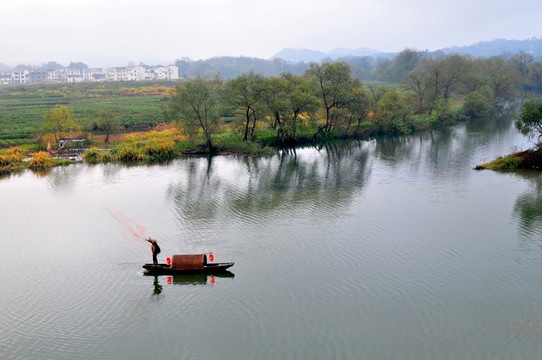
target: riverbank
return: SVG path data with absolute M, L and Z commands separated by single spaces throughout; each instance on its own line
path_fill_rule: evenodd
M 324 139 L 318 141 L 314 138 L 315 128 L 310 126 L 300 126 L 296 141 L 283 146 L 277 146 L 275 130 L 262 130 L 257 133 L 256 141 L 243 141 L 242 135 L 234 132 L 232 126 L 228 125 L 222 126 L 219 132 L 213 136 L 213 148 L 209 150 L 201 136 L 190 136 L 180 129 L 170 124 L 163 124 L 150 131 L 129 133 L 110 137 L 110 141 L 106 143 L 99 137 L 92 139 L 93 146 L 81 154 L 81 160 L 90 164 L 115 162 L 126 163 L 150 163 L 165 162 L 185 156 L 196 155 L 230 155 L 253 156 L 270 156 L 286 146 L 292 148 L 312 144 L 317 145 L 332 141 L 354 139 L 361 139 L 366 140 L 383 136 L 391 136 L 387 134 L 380 134 L 374 124 L 366 123 L 357 130 L 350 133 L 331 133 Z M 25 169 L 36 169 L 43 171 L 55 166 L 69 165 L 78 161 L 63 158 L 62 154 L 54 151 L 43 152 L 29 146 L 11 148 L 0 153 L 0 173 L 6 174 Z M 465 121 L 465 117 L 459 116 L 460 112 L 456 110 L 455 116 L 444 124 L 438 121 L 436 117 L 418 117 L 409 122 L 408 127 L 402 127 L 402 131 L 391 135 L 398 136 L 419 132 L 427 129 L 453 125 Z M 30 160 L 38 154 L 41 161 L 35 161 L 30 167 Z
M 251 140 L 245 140 L 242 133 L 238 132 L 238 124 L 230 123 L 220 125 L 212 137 L 212 147 L 207 146 L 205 138 L 201 132 L 196 135 L 188 133 L 182 126 L 170 124 L 160 124 L 155 130 L 126 135 L 121 141 L 107 144 L 111 147 L 103 150 L 103 143 L 88 150 L 83 155 L 83 160 L 88 163 L 124 162 L 124 163 L 141 162 L 151 163 L 171 160 L 186 155 L 231 155 L 260 156 L 273 155 L 279 150 L 285 148 L 293 148 L 311 144 L 317 146 L 331 141 L 355 139 L 367 140 L 384 136 L 402 136 L 433 128 L 441 128 L 477 118 L 468 118 L 463 113 L 461 104 L 456 104 L 448 107 L 445 113 L 433 113 L 429 115 L 411 115 L 391 120 L 384 125 L 370 113 L 363 122 L 354 124 L 340 131 L 335 129 L 323 134 L 319 133 L 320 123 L 304 117 L 297 125 L 296 136 L 286 142 L 282 141 L 279 135 L 280 131 L 269 127 L 269 119 L 259 120 Z
M 504 157 L 500 157 L 491 162 L 476 166 L 475 169 L 478 170 L 511 171 L 521 169 L 525 169 L 538 170 L 542 169 L 542 148 L 534 148 L 508 155 Z
M 8 175 L 14 172 L 26 169 L 28 169 L 39 172 L 46 171 L 55 166 L 63 166 L 72 164 L 76 161 L 73 160 L 53 157 L 49 152 L 40 151 L 30 154 L 24 153 L 19 147 L 14 147 L 3 152 L 0 156 L 0 176 L 4 175 Z

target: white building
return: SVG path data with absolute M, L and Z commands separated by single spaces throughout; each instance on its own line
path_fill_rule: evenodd
M 122 67 L 108 68 L 105 71 L 105 81 L 131 81 L 154 80 L 165 80 L 178 79 L 178 67 L 174 66 L 158 67 L 146 68 L 142 66 L 137 66 L 126 68 Z
M 24 71 L 12 72 L 12 83 L 15 84 L 25 84 L 30 82 L 30 71 L 28 70 L 22 70 Z
M 65 68 L 53 70 L 41 70 L 39 69 L 31 71 L 27 70 L 17 72 L 5 73 L 0 73 L 0 85 L 38 83 L 44 82 L 55 83 L 71 83 L 101 81 L 131 81 L 154 80 L 171 80 L 178 79 L 178 66 L 163 66 L 147 68 L 143 66 L 135 66 L 133 67 L 118 67 L 108 68 L 104 70 L 100 68 L 86 69 Z
M 105 72 L 105 77 L 106 81 L 132 81 L 145 80 L 145 68 L 140 66 L 136 66 L 138 67 L 133 67 L 129 68 L 121 67 L 107 68 Z
M 46 81 L 48 76 L 48 72 L 44 70 L 40 69 L 36 70 L 34 70 L 30 71 L 30 76 L 29 74 L 30 79 L 30 83 L 34 84 L 39 83 L 45 82 Z
M 57 69 L 55 70 L 48 70 L 47 73 L 47 77 L 46 81 L 49 82 L 67 82 L 67 75 L 64 70 L 66 69 Z
M 0 85 L 7 85 L 12 84 L 12 73 L 10 72 L 8 73 L 0 73 Z
M 178 73 L 178 67 L 176 66 L 167 66 L 165 67 L 157 67 L 149 69 L 152 75 L 151 76 L 152 79 L 163 80 L 170 80 L 177 79 L 179 78 Z

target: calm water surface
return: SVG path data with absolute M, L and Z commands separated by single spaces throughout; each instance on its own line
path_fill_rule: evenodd
M 0 267 L 0 359 L 455 359 L 533 359 L 542 357 L 542 176 L 536 173 L 510 174 L 471 170 L 476 165 L 529 146 L 506 119 L 496 119 L 400 138 L 332 145 L 321 149 L 308 148 L 267 158 L 223 157 L 182 159 L 166 165 L 128 167 L 117 165 L 77 165 L 53 169 L 47 176 L 26 172 L 0 180 Z M 222 277 L 162 277 L 145 276 L 140 266 L 152 260 L 149 245 L 135 239 L 130 230 L 157 238 L 162 249 L 161 260 L 173 254 L 214 251 L 215 261 L 236 261 L 230 276 Z

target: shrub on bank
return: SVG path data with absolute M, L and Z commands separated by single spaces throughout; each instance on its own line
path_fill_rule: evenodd
M 97 163 L 107 162 L 109 161 L 105 159 L 111 159 L 111 151 L 109 150 L 98 150 L 96 147 L 92 146 L 91 148 L 87 150 L 83 153 L 82 157 L 85 162 L 94 164 Z
M 7 150 L 0 154 L 0 174 L 8 174 L 16 170 L 23 169 L 25 164 L 24 161 L 25 156 L 20 148 L 16 147 Z
M 153 162 L 170 160 L 182 154 L 176 144 L 180 139 L 175 130 L 165 130 L 163 131 L 153 131 L 143 134 L 136 134 L 128 136 L 122 143 L 118 144 L 113 153 L 119 161 L 128 162 L 138 161 Z
M 504 157 L 500 157 L 491 162 L 476 166 L 476 170 L 488 169 L 489 170 L 503 171 L 521 169 L 542 169 L 542 149 L 538 147 L 536 148 L 527 150 L 509 155 Z
M 125 140 L 117 144 L 110 150 L 102 150 L 92 147 L 83 153 L 83 160 L 88 163 L 98 163 L 115 161 L 128 162 L 157 162 L 170 160 L 181 155 L 181 146 L 179 142 L 182 139 L 175 130 L 165 130 L 163 131 L 153 131 L 143 134 L 135 134 L 127 136 Z
M 479 170 L 483 169 L 496 170 L 513 170 L 518 169 L 522 159 L 515 154 L 504 157 L 500 157 L 492 162 L 477 166 L 475 169 Z
M 520 168 L 527 169 L 542 169 L 542 146 L 538 145 L 535 149 L 526 151 L 521 153 L 523 159 L 520 165 Z
M 0 174 L 4 174 L 9 173 L 13 171 L 13 166 L 14 166 L 9 157 L 10 156 L 4 155 L 0 155 Z
M 272 148 L 267 146 L 263 146 L 259 143 L 250 141 L 243 141 L 243 138 L 241 134 L 225 133 L 215 137 L 214 142 L 215 146 L 219 152 L 230 152 L 238 154 L 263 155 L 271 155 L 275 153 L 275 150 Z
M 32 156 L 32 158 L 28 164 L 28 168 L 35 170 L 41 170 L 50 168 L 53 166 L 54 162 L 52 158 L 48 153 L 41 151 L 39 151 Z
M 8 149 L 6 153 L 6 155 L 11 163 L 22 163 L 24 159 L 24 155 L 20 148 L 17 147 L 13 147 L 15 148 Z
M 490 117 L 492 110 L 492 106 L 490 102 L 486 96 L 480 92 L 476 91 L 470 93 L 466 96 L 465 103 L 463 107 L 463 112 L 466 117 L 470 119 L 483 118 Z
M 175 143 L 173 140 L 169 139 L 170 140 L 154 141 L 150 141 L 146 143 L 144 147 L 145 159 L 152 162 L 157 162 L 170 160 L 180 155 L 180 151 L 176 150 Z

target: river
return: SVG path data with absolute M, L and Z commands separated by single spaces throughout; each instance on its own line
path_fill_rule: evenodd
M 502 118 L 460 124 L 446 130 L 435 130 L 409 136 L 329 145 L 320 149 L 310 147 L 262 158 L 227 156 L 185 158 L 161 165 L 137 166 L 79 164 L 55 168 L 46 175 L 27 171 L 0 179 L 1 258 L 0 295 L 0 359 L 379 359 L 533 359 L 542 357 L 542 175 L 536 172 L 504 173 L 472 170 L 477 165 L 530 145 L 515 129 L 511 119 Z M 152 261 L 150 246 L 135 235 L 156 237 L 162 250 L 159 261 L 172 254 L 213 252 L 216 262 L 235 261 L 229 276 L 146 276 L 140 266 Z

